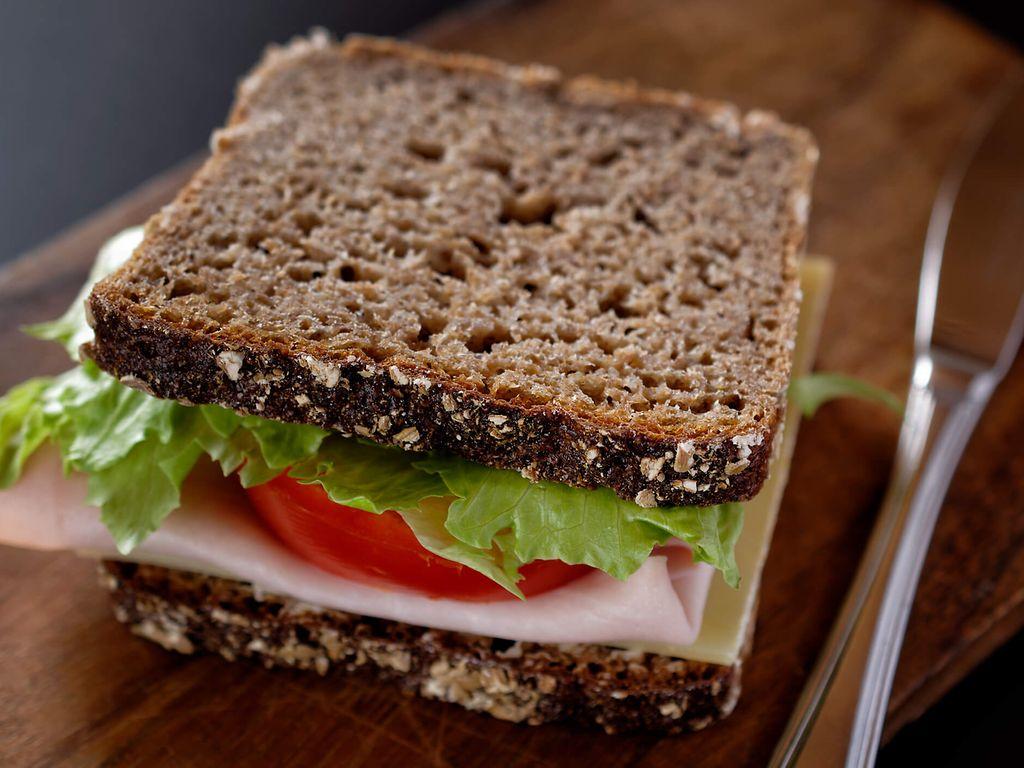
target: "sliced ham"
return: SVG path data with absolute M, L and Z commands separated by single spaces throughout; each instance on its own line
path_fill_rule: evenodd
M 185 484 L 181 507 L 125 559 L 228 577 L 249 582 L 261 589 L 325 607 L 414 624 L 514 640 L 559 643 L 656 643 L 687 646 L 697 638 L 713 573 L 711 566 L 693 561 L 687 546 L 674 542 L 658 549 L 625 583 L 598 572 L 531 599 L 475 603 L 429 597 L 356 582 L 320 570 L 288 550 L 261 525 L 234 479 L 225 479 L 209 463 L 195 470 Z M 120 557 L 95 508 L 85 505 L 86 479 L 79 475 L 64 478 L 56 451 L 47 448 L 34 455 L 20 481 L 0 495 L 0 543 L 46 550 L 68 549 L 103 557 Z

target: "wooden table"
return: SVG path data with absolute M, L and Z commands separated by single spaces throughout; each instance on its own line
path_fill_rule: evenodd
M 360 679 L 326 678 L 171 654 L 131 636 L 110 618 L 104 596 L 93 586 L 92 565 L 72 556 L 0 550 L 0 765 L 541 765 L 762 765 L 789 713 L 853 572 L 885 484 L 898 424 L 870 404 L 846 402 L 829 405 L 801 430 L 792 476 L 765 576 L 755 650 L 745 669 L 745 692 L 732 718 L 697 735 L 675 738 L 613 737 L 561 727 L 525 728 L 403 696 Z M 417 33 L 426 42 L 522 61 L 541 60 L 573 73 L 587 71 L 734 100 L 744 106 L 769 108 L 813 129 L 822 148 L 809 247 L 836 259 L 837 277 L 818 367 L 846 371 L 902 392 L 908 375 L 917 273 L 927 217 L 941 172 L 966 125 L 1009 73 L 1023 69 L 1016 54 L 938 5 L 882 0 L 727 2 L 720 0 L 550 0 L 482 7 L 447 17 Z M 955 479 L 929 555 L 892 698 L 888 735 L 922 712 L 1024 623 L 1024 360 L 1020 359 L 983 420 Z M 193 167 L 186 165 L 161 177 L 0 273 L 0 390 L 30 374 L 66 367 L 62 350 L 20 336 L 17 325 L 55 316 L 73 295 L 100 241 L 120 228 L 141 221 L 171 196 Z

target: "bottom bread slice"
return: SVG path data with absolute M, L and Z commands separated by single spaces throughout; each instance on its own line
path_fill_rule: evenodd
M 610 733 L 638 730 L 654 730 L 674 733 L 701 729 L 732 712 L 740 692 L 740 663 L 723 666 L 595 645 L 562 645 L 516 642 L 427 628 L 325 609 L 285 597 L 265 594 L 246 583 L 154 566 L 104 560 L 100 567 L 101 583 L 111 592 L 115 617 L 141 636 L 181 653 L 214 652 L 229 660 L 245 657 L 261 660 L 265 665 L 314 670 L 322 675 L 359 671 L 397 682 L 404 689 L 424 697 L 449 702 L 505 720 L 537 724 L 561 720 L 601 726 Z

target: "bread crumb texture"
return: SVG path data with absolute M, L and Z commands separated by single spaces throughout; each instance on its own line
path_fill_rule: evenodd
M 212 340 L 226 349 L 273 348 L 301 361 L 326 386 L 340 380 L 332 361 L 360 358 L 380 369 L 451 385 L 518 408 L 546 407 L 598 426 L 610 425 L 678 442 L 768 433 L 777 421 L 789 375 L 798 303 L 797 271 L 816 150 L 808 134 L 760 111 L 744 115 L 729 105 L 589 78 L 568 79 L 546 66 L 515 67 L 471 56 L 440 54 L 392 41 L 353 37 L 338 46 L 317 35 L 268 52 L 260 66 L 241 84 L 230 122 L 212 138 L 212 157 L 173 203 L 152 219 L 133 260 L 93 294 L 141 323 L 163 323 Z M 220 355 L 216 363 L 231 381 L 243 370 L 244 354 Z M 689 461 L 686 451 L 667 458 L 669 468 Z M 643 468 L 652 477 L 662 472 L 661 459 Z

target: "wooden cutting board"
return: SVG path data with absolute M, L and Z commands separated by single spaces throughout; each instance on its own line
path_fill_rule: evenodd
M 803 428 L 763 587 L 754 653 L 746 664 L 743 696 L 731 719 L 696 735 L 675 738 L 611 737 L 566 727 L 521 728 L 445 705 L 410 699 L 362 680 L 275 671 L 213 658 L 182 658 L 133 637 L 111 619 L 104 597 L 93 585 L 93 565 L 73 557 L 0 549 L 0 760 L 5 765 L 517 765 L 762 765 L 778 737 L 852 574 L 886 482 L 898 425 L 883 411 L 860 402 L 831 403 Z M 908 377 L 917 272 L 927 217 L 941 172 L 967 123 L 1009 73 L 1023 68 L 1017 55 L 938 5 L 880 0 L 742 2 L 646 0 L 553 0 L 484 7 L 459 13 L 420 31 L 417 37 L 434 44 L 616 77 L 625 76 L 774 110 L 813 129 L 822 148 L 809 249 L 834 257 L 838 272 L 819 357 L 819 368 L 846 371 L 901 392 Z M 887 735 L 920 714 L 1024 622 L 1024 360 L 1019 360 L 983 420 L 955 479 L 929 555 L 895 686 Z M 19 335 L 17 325 L 55 316 L 73 296 L 100 242 L 122 227 L 140 222 L 173 194 L 195 165 L 189 163 L 151 182 L 0 273 L 0 390 L 29 375 L 67 366 L 61 349 Z

